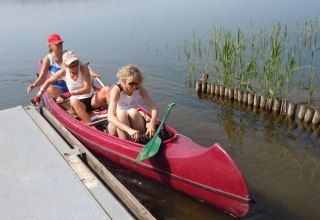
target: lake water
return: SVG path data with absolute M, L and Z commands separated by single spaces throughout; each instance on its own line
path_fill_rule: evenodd
M 229 0 L 220 1 L 214 0 L 178 0 L 174 1 L 164 0 L 145 1 L 121 0 L 78 0 L 50 0 L 8 1 L 0 0 L 0 40 L 1 44 L 0 55 L 0 110 L 20 105 L 27 106 L 36 92 L 26 93 L 27 86 L 35 80 L 38 63 L 47 53 L 47 37 L 53 33 L 59 33 L 65 42 L 63 48 L 74 50 L 84 62 L 90 62 L 91 67 L 100 73 L 104 82 L 109 85 L 116 83 L 115 74 L 120 67 L 127 64 L 137 64 L 145 74 L 145 85 L 160 109 L 160 117 L 165 113 L 168 103 L 175 102 L 176 106 L 170 114 L 167 122 L 185 135 L 205 146 L 209 146 L 218 141 L 234 160 L 242 172 L 248 184 L 249 190 L 256 201 L 246 219 L 319 219 L 318 206 L 320 202 L 320 131 L 309 132 L 297 123 L 290 126 L 275 120 L 270 120 L 271 116 L 255 114 L 224 102 L 200 99 L 186 86 L 186 75 L 182 69 L 178 67 L 178 46 L 186 39 L 191 39 L 193 32 L 206 35 L 213 26 L 221 26 L 232 31 L 239 27 L 245 29 L 251 25 L 258 28 L 264 27 L 269 28 L 273 22 L 280 22 L 294 28 L 297 22 L 301 23 L 310 18 L 319 18 L 320 2 L 315 0 L 300 1 L 296 0 L 287 1 L 263 0 L 258 1 L 248 0 L 241 1 Z M 194 200 L 157 184 L 101 158 L 106 165 L 151 211 L 159 219 L 232 219 L 211 206 Z M 320 54 L 315 56 L 315 65 L 319 66 Z

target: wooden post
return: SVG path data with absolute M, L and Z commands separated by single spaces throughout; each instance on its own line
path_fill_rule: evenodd
M 224 85 L 220 85 L 219 89 L 219 93 L 222 98 L 225 94 L 224 89 L 225 91 L 225 86 Z
M 281 115 L 285 115 L 287 111 L 287 100 L 283 99 L 281 102 L 280 113 Z
M 230 100 L 233 100 L 234 96 L 234 89 L 233 88 L 229 88 L 228 92 L 228 96 Z
M 248 94 L 248 105 L 251 106 L 252 105 L 254 101 L 254 97 L 252 93 L 250 91 Z
M 248 101 L 248 94 L 245 90 L 243 93 L 243 100 L 242 98 L 243 102 L 244 103 L 246 104 Z
M 298 115 L 298 119 L 302 121 L 304 118 L 306 111 L 307 107 L 305 105 L 301 105 L 300 108 Z
M 290 102 L 288 103 L 288 107 L 287 116 L 290 118 L 294 118 L 295 116 L 296 111 L 297 107 L 297 104 L 293 103 L 294 102 Z
M 315 112 L 312 120 L 312 124 L 316 126 L 318 126 L 320 122 L 320 110 L 315 110 Z
M 220 92 L 219 94 L 220 89 L 219 91 L 219 85 L 215 85 L 215 96 L 218 97 L 219 97 L 219 96 Z
M 209 95 L 211 94 L 211 88 L 212 84 L 211 83 L 207 83 L 207 90 L 206 94 Z
M 201 92 L 202 88 L 202 83 L 199 79 L 197 82 L 196 80 L 196 93 L 199 94 Z
M 213 82 L 211 85 L 211 88 L 210 93 L 213 97 L 215 93 L 215 86 Z
M 270 112 L 272 105 L 272 98 L 268 97 L 266 100 L 265 109 L 267 112 Z
M 243 98 L 243 93 L 239 88 L 238 93 L 238 102 L 242 102 Z
M 229 88 L 227 87 L 226 86 L 224 92 L 224 96 L 227 100 L 228 96 Z
M 264 96 L 262 94 L 260 97 L 260 108 L 263 109 L 264 109 L 266 105 L 266 101 Z
M 280 107 L 280 101 L 276 98 L 274 98 L 273 103 L 273 107 L 272 108 L 273 112 L 278 113 L 279 113 Z
M 237 101 L 238 99 L 238 90 L 236 87 L 234 90 L 234 101 Z
M 314 114 L 314 110 L 310 107 L 308 107 L 305 114 L 303 122 L 304 121 L 306 123 L 310 123 L 312 120 Z
M 207 83 L 206 82 L 202 82 L 202 87 L 201 92 L 203 95 L 206 94 L 207 88 Z
M 258 94 L 254 94 L 254 101 L 253 103 L 254 107 L 257 107 L 255 108 L 259 107 L 260 101 L 260 96 Z

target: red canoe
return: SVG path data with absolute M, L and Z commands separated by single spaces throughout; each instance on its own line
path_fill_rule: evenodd
M 123 166 L 165 185 L 185 193 L 199 200 L 210 203 L 219 209 L 235 217 L 243 217 L 248 213 L 252 199 L 248 192 L 247 186 L 242 174 L 236 165 L 227 153 L 217 143 L 209 147 L 204 147 L 197 144 L 187 137 L 178 133 L 172 127 L 165 125 L 165 129 L 171 133 L 172 137 L 168 140 L 164 140 L 157 155 L 153 157 L 136 163 L 135 159 L 144 145 L 120 139 L 103 132 L 92 128 L 75 118 L 66 112 L 59 106 L 45 93 L 43 97 L 44 104 L 53 115 L 81 142 L 87 147 Z

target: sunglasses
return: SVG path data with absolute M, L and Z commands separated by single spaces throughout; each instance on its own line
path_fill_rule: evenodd
M 135 82 L 129 82 L 128 84 L 131 86 L 139 86 L 139 83 Z
M 64 43 L 62 42 L 56 44 L 52 43 L 51 44 L 51 45 L 60 46 Z
M 78 66 L 79 62 L 80 61 L 76 61 L 72 62 L 69 66 L 68 64 L 68 67 L 71 68 Z

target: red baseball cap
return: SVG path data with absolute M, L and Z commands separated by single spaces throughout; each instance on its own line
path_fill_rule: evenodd
M 48 44 L 58 44 L 62 42 L 64 42 L 58 34 L 53 34 L 49 36 L 48 39 Z

